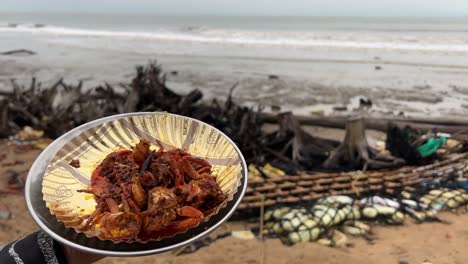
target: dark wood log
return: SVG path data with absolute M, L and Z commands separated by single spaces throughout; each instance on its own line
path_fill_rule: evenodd
M 24 49 L 15 49 L 17 50 L 13 50 L 2 52 L 0 52 L 0 55 L 10 55 L 21 54 L 32 55 L 36 54 L 35 52 L 30 50 Z
M 448 133 L 457 133 L 463 130 L 468 130 L 468 119 L 456 119 L 426 118 L 411 118 L 389 117 L 366 117 L 365 122 L 366 128 L 385 132 L 390 122 L 394 123 L 400 126 L 404 126 L 409 125 L 414 128 L 420 130 L 435 130 Z M 302 125 L 322 126 L 325 127 L 345 129 L 348 117 L 344 116 L 333 116 L 325 117 L 305 116 L 295 115 L 295 119 Z M 276 123 L 276 114 L 262 113 L 260 116 L 266 123 Z

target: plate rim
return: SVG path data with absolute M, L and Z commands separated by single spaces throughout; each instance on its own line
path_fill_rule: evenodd
M 79 126 L 67 132 L 55 140 L 41 152 L 32 165 L 29 170 L 27 179 L 25 185 L 25 193 L 26 203 L 29 213 L 38 226 L 55 240 L 65 245 L 81 251 L 88 252 L 93 254 L 109 256 L 141 256 L 161 253 L 185 246 L 209 234 L 230 218 L 240 203 L 247 189 L 248 176 L 247 165 L 242 153 L 234 141 L 216 127 L 191 117 L 165 112 L 155 111 L 157 112 L 134 112 L 108 116 L 94 120 Z M 217 222 L 196 235 L 189 238 L 178 243 L 163 247 L 154 249 L 129 251 L 119 251 L 98 249 L 78 244 L 61 236 L 49 228 L 42 220 L 33 203 L 32 190 L 33 178 L 40 178 L 41 184 L 45 173 L 33 173 L 36 171 L 41 171 L 40 166 L 45 164 L 48 166 L 53 158 L 57 153 L 70 139 L 75 137 L 74 133 L 82 132 L 107 122 L 117 120 L 123 118 L 143 115 L 165 115 L 189 119 L 193 121 L 199 122 L 213 129 L 224 136 L 233 146 L 239 156 L 241 163 L 242 171 L 242 178 L 236 194 L 240 193 L 236 201 L 236 196 L 232 197 L 234 202 L 230 209 L 228 204 L 225 209 L 229 211 Z

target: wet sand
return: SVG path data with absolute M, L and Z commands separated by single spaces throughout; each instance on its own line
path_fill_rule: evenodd
M 83 80 L 85 89 L 107 82 L 114 85 L 124 82 L 128 83 L 133 74 L 135 65 L 144 64 L 151 60 L 157 59 L 167 74 L 168 85 L 179 93 L 186 93 L 196 87 L 204 92 L 205 100 L 227 96 L 230 87 L 237 83 L 234 98 L 237 102 L 252 106 L 262 105 L 267 111 L 272 106 L 281 106 L 283 110 L 292 110 L 298 114 L 322 113 L 327 115 L 347 113 L 358 106 L 359 97 L 370 98 L 374 104 L 368 114 L 391 115 L 442 116 L 453 115 L 464 116 L 468 111 L 468 85 L 465 80 L 468 73 L 468 54 L 460 52 L 435 52 L 368 49 L 347 49 L 318 47 L 307 49 L 291 49 L 270 57 L 263 55 L 261 46 L 231 48 L 222 52 L 224 47 L 218 47 L 209 55 L 197 51 L 195 46 L 193 52 L 185 54 L 176 54 L 176 46 L 170 49 L 132 49 L 128 47 L 114 46 L 110 41 L 108 49 L 99 48 L 93 45 L 94 41 L 106 41 L 91 38 L 86 40 L 64 39 L 57 37 L 42 38 L 32 35 L 16 35 L 12 33 L 2 35 L 0 51 L 23 48 L 37 52 L 30 56 L 18 55 L 0 56 L 0 90 L 10 89 L 10 79 L 17 79 L 19 83 L 28 84 L 33 75 L 45 84 L 50 84 L 63 77 L 66 81 L 74 83 Z M 348 111 L 342 112 L 332 110 L 336 106 L 347 106 Z M 272 74 L 279 78 L 268 78 Z M 248 50 L 250 56 L 243 55 Z

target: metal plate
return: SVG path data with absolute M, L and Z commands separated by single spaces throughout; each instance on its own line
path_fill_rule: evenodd
M 26 184 L 25 191 L 27 206 L 33 218 L 40 227 L 42 229 L 56 240 L 64 244 L 82 251 L 109 256 L 137 256 L 155 254 L 175 249 L 188 244 L 206 235 L 215 229 L 229 218 L 238 206 L 245 192 L 247 185 L 247 167 L 244 159 L 240 151 L 234 143 L 221 132 L 213 127 L 194 119 L 166 113 L 131 113 L 107 117 L 93 121 L 76 128 L 65 134 L 56 140 L 45 149 L 35 161 L 29 172 Z M 198 227 L 190 229 L 186 233 L 177 234 L 171 238 L 167 238 L 157 241 L 152 241 L 145 243 L 116 243 L 106 240 L 101 240 L 95 237 L 89 238 L 82 233 L 77 233 L 73 228 L 66 228 L 62 222 L 57 221 L 56 217 L 52 215 L 43 198 L 42 190 L 43 178 L 50 164 L 53 160 L 59 150 L 77 136 L 88 130 L 108 122 L 126 118 L 146 115 L 166 115 L 172 117 L 185 118 L 193 122 L 199 122 L 205 126 L 215 130 L 225 137 L 232 145 L 239 156 L 242 168 L 241 171 L 242 177 L 236 193 L 223 209 L 222 207 L 217 214 L 212 216 L 208 221 L 201 223 Z

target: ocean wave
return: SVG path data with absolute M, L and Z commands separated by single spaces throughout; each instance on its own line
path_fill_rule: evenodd
M 133 31 L 120 31 L 59 27 L 40 24 L 23 24 L 5 23 L 0 25 L 0 32 L 11 32 L 54 35 L 59 36 L 91 37 L 96 38 L 119 38 L 133 40 L 176 41 L 228 45 L 248 45 L 281 46 L 295 48 L 312 48 L 316 47 L 337 48 L 376 49 L 433 51 L 452 52 L 468 52 L 468 39 L 461 35 L 453 34 L 449 36 L 436 37 L 430 34 L 422 35 L 377 33 L 373 32 L 330 32 L 320 31 L 314 32 L 258 31 L 213 29 L 205 27 L 187 27 L 176 30 L 161 29 L 153 32 Z

